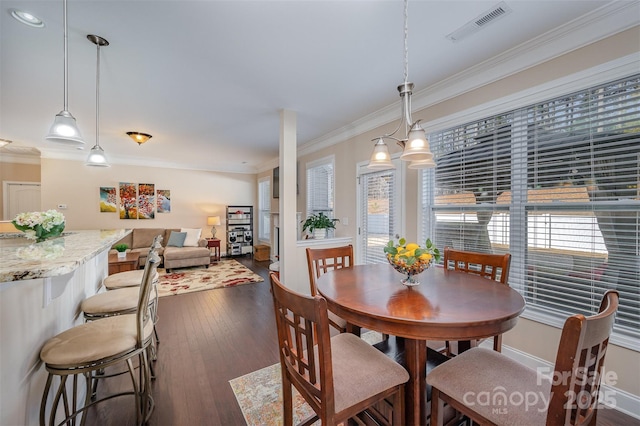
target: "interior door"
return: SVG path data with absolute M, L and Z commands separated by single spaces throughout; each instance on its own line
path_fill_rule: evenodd
M 12 220 L 18 213 L 34 211 L 40 211 L 41 207 L 41 196 L 40 183 L 32 182 L 5 182 L 4 192 L 5 196 L 3 214 L 3 220 Z
M 383 250 L 384 246 L 398 234 L 403 235 L 402 222 L 402 209 L 401 188 L 403 177 L 401 161 L 397 159 L 393 161 L 397 168 L 380 171 L 372 171 L 367 169 L 365 165 L 361 165 L 358 170 L 358 234 L 357 241 L 359 257 L 359 263 L 369 264 L 386 262 L 386 258 Z

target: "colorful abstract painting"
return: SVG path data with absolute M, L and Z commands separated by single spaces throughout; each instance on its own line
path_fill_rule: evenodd
M 100 212 L 117 212 L 117 202 L 116 187 L 100 187 Z
M 170 190 L 163 190 L 157 189 L 157 213 L 171 213 L 171 199 Z
M 155 215 L 155 185 L 153 184 L 140 183 L 138 186 L 138 219 L 154 219 Z
M 120 206 L 120 219 L 137 219 L 137 202 L 136 183 L 131 183 L 119 182 Z

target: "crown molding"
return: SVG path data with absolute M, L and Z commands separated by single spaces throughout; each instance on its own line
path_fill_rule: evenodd
M 191 165 L 175 162 L 151 159 L 144 157 L 138 157 L 134 156 L 130 157 L 113 156 L 106 152 L 110 165 L 134 166 L 139 167 L 150 167 L 170 169 L 177 169 L 195 171 L 202 171 L 223 173 L 256 174 L 256 169 L 248 166 L 242 167 L 222 167 L 200 168 Z M 87 152 L 83 150 L 61 150 L 44 148 L 40 158 L 73 161 L 85 163 Z
M 415 112 L 458 96 L 540 64 L 638 25 L 637 17 L 640 9 L 640 0 L 625 2 L 612 2 L 596 10 L 481 63 L 415 93 L 412 97 L 412 104 Z M 362 118 L 302 145 L 298 149 L 298 155 L 305 155 L 344 141 L 399 119 L 401 104 L 399 100 L 394 103 Z
M 0 155 L 0 163 L 16 163 L 23 164 L 40 165 L 40 156 L 30 155 L 24 155 L 9 153 L 2 152 Z

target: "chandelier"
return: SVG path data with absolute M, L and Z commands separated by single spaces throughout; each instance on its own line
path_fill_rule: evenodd
M 393 132 L 375 138 L 374 150 L 367 168 L 374 170 L 381 170 L 395 168 L 391 161 L 391 157 L 385 139 L 393 140 L 404 149 L 399 159 L 410 162 L 408 168 L 413 169 L 431 168 L 436 166 L 429 145 L 424 129 L 419 124 L 420 120 L 413 121 L 411 117 L 411 97 L 414 84 L 408 81 L 408 0 L 404 0 L 404 82 L 397 89 L 402 101 L 402 110 L 401 121 Z M 394 136 L 403 128 L 403 134 L 402 138 Z

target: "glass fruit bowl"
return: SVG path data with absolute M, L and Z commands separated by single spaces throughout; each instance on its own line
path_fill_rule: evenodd
M 438 261 L 440 256 L 438 250 L 428 238 L 424 248 L 415 243 L 411 243 L 407 244 L 405 238 L 400 238 L 397 243 L 390 241 L 384 249 L 388 261 L 394 269 L 406 276 L 401 282 L 405 285 L 410 286 L 414 286 L 419 284 L 415 277 L 431 266 L 431 264 Z

